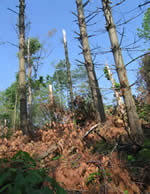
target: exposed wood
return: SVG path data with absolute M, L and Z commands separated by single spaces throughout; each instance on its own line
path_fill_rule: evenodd
M 66 36 L 66 32 L 63 28 L 62 32 L 63 34 L 64 47 L 65 51 L 65 55 L 67 68 L 67 74 L 69 89 L 70 95 L 71 105 L 71 109 L 73 112 L 74 108 L 74 104 L 73 93 L 72 84 L 72 80 L 70 68 L 70 63 L 68 53 L 67 41 Z
M 120 92 L 116 90 L 118 89 L 115 88 L 115 80 L 113 78 L 111 71 L 107 62 L 105 64 L 108 71 L 109 77 L 112 84 L 112 85 L 116 98 L 119 110 L 123 116 L 125 112 L 125 106 L 120 96 Z
M 53 89 L 52 85 L 50 83 L 49 85 L 49 100 L 51 105 L 55 104 L 54 103 Z
M 100 125 L 101 127 L 101 123 L 97 123 L 99 124 L 96 124 L 87 131 L 83 137 L 83 141 L 92 131 L 97 130 L 95 129 L 99 127 Z M 97 135 L 106 142 L 107 140 L 101 135 L 97 132 L 96 133 Z M 104 127 L 101 128 L 101 129 L 102 130 Z

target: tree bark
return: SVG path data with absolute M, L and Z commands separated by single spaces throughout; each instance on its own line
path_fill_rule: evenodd
M 106 117 L 105 115 L 103 103 L 102 98 L 99 87 L 98 82 L 97 80 L 95 71 L 94 66 L 92 59 L 89 43 L 88 38 L 87 30 L 84 13 L 83 5 L 82 0 L 76 0 L 77 9 L 78 15 L 78 19 L 80 30 L 80 35 L 83 52 L 85 62 L 85 66 L 88 74 L 89 83 L 91 90 L 93 100 L 95 108 L 95 109 L 97 112 L 97 116 L 99 121 L 104 122 L 106 121 Z
M 135 136 L 143 136 L 143 132 L 141 126 L 138 116 L 136 112 L 136 108 L 135 104 L 131 91 L 131 89 L 129 84 L 125 66 L 124 63 L 121 49 L 119 43 L 116 30 L 113 19 L 111 9 L 109 3 L 111 2 L 108 0 L 102 0 L 103 9 L 106 21 L 106 28 L 109 34 L 110 42 L 111 42 L 111 46 L 115 62 L 116 68 L 120 83 L 120 85 L 122 93 L 124 99 L 127 112 L 128 119 L 131 132 L 132 135 Z
M 27 58 L 28 72 L 28 116 L 29 122 L 31 125 L 32 121 L 32 95 L 31 82 L 32 68 L 32 66 L 30 62 L 30 40 L 28 37 L 27 52 L 28 53 Z
M 71 110 L 74 111 L 74 101 L 73 96 L 72 81 L 70 68 L 70 64 L 68 54 L 67 42 L 66 37 L 66 31 L 65 30 L 61 31 L 63 32 L 63 39 L 64 43 L 65 55 L 67 68 L 67 72 L 68 82 L 70 95 L 71 105 Z
M 26 92 L 26 79 L 25 62 L 24 52 L 25 48 L 25 38 L 24 33 L 25 29 L 24 22 L 24 18 L 25 2 L 24 0 L 20 0 L 19 11 L 19 84 L 20 102 L 20 125 L 21 129 L 25 135 L 27 132 L 27 109 Z
M 17 109 L 18 95 L 18 91 L 16 91 L 15 102 L 15 104 L 13 116 L 13 132 L 17 131 L 16 130 L 16 121 L 17 113 Z

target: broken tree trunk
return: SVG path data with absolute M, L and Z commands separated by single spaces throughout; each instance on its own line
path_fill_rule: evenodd
M 49 85 L 49 100 L 51 105 L 55 104 L 54 103 L 53 89 L 52 85 L 50 83 Z
M 71 105 L 71 109 L 73 112 L 74 108 L 74 101 L 73 96 L 72 81 L 70 67 L 70 65 L 68 53 L 67 41 L 66 36 L 66 31 L 64 30 L 62 30 L 63 34 L 64 47 L 65 51 L 65 55 L 67 68 L 67 74 L 69 89 L 70 95 Z
M 125 112 L 125 106 L 120 96 L 120 92 L 116 89 L 115 83 L 115 79 L 114 81 L 111 71 L 107 62 L 105 63 L 109 76 L 110 80 L 112 84 L 112 87 L 114 91 L 117 102 L 117 103 L 119 110 L 120 111 L 123 116 Z

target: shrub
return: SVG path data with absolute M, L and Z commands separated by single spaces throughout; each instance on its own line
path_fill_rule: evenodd
M 1 159 L 0 164 L 1 168 L 0 169 L 0 194 L 51 194 L 55 194 L 53 193 L 60 194 L 66 194 L 65 190 L 59 186 L 59 184 L 53 179 L 47 176 L 47 175 L 44 169 L 39 169 L 36 167 L 36 163 L 32 158 L 27 152 L 19 151 L 18 151 L 13 158 L 9 159 Z

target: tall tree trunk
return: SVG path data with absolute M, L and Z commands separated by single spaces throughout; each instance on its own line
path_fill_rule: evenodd
M 26 79 L 25 62 L 24 54 L 25 44 L 25 40 L 24 33 L 25 29 L 24 22 L 24 16 L 25 4 L 24 0 L 20 0 L 19 11 L 19 83 L 20 101 L 20 125 L 21 129 L 25 135 L 27 132 L 27 109 L 26 92 Z
M 106 21 L 106 28 L 109 33 L 110 43 L 111 41 L 111 46 L 115 62 L 116 68 L 118 75 L 120 83 L 120 85 L 122 93 L 124 99 L 128 117 L 129 124 L 131 131 L 131 133 L 134 137 L 135 135 L 138 137 L 143 136 L 143 132 L 139 120 L 138 116 L 136 112 L 136 108 L 134 100 L 132 96 L 131 89 L 129 84 L 125 66 L 124 65 L 123 57 L 122 56 L 122 52 L 119 43 L 117 35 L 116 30 L 113 19 L 111 9 L 109 3 L 111 2 L 108 0 L 102 0 L 103 9 Z
M 67 42 L 66 37 L 66 31 L 65 30 L 61 31 L 63 32 L 63 39 L 64 43 L 65 55 L 67 68 L 67 72 L 68 82 L 70 95 L 71 105 L 71 110 L 74 111 L 74 103 L 73 96 L 72 81 L 70 68 L 70 64 L 68 54 Z
M 28 116 L 29 122 L 31 125 L 32 121 L 32 95 L 31 82 L 32 68 L 32 66 L 30 58 L 30 40 L 28 37 L 27 51 L 28 55 L 27 56 L 28 73 Z
M 99 121 L 103 122 L 107 121 L 106 120 L 103 103 L 102 98 L 99 87 L 94 68 L 94 65 L 92 59 L 89 43 L 88 38 L 87 30 L 84 13 L 82 0 L 76 0 L 77 9 L 78 15 L 78 19 L 80 30 L 80 35 L 82 46 L 85 63 L 85 65 L 88 75 L 89 82 L 91 90 L 93 100 L 95 108 L 97 112 L 97 116 Z

